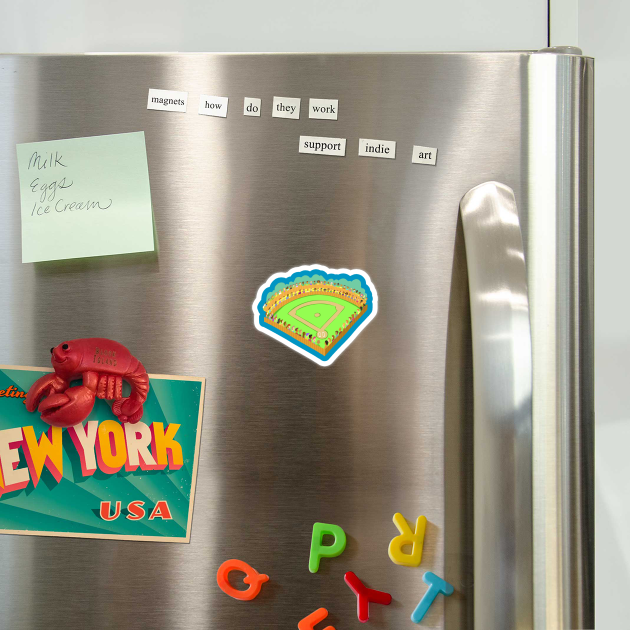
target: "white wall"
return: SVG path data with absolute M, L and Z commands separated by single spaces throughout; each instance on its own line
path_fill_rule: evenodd
M 302 52 L 536 49 L 547 46 L 547 0 L 347 0 L 159 0 L 0 0 L 0 52 L 14 52 L 197 51 L 290 51 Z
M 630 248 L 630 211 L 628 197 L 623 188 L 628 179 L 630 163 L 627 156 L 627 148 L 630 144 L 630 48 L 628 42 L 630 31 L 630 2 L 626 0 L 579 0 L 578 41 L 584 53 L 595 57 L 595 377 L 596 443 L 596 627 L 601 629 L 629 627 L 630 607 L 628 595 L 630 591 L 630 299 L 627 256 Z

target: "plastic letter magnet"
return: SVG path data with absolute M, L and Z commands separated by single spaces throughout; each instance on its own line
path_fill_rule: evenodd
M 336 557 L 342 554 L 346 546 L 346 536 L 344 530 L 340 527 L 334 524 L 314 523 L 313 527 L 311 547 L 309 561 L 309 571 L 314 574 L 318 571 L 321 558 L 325 557 L 329 558 Z M 325 547 L 322 543 L 324 535 L 331 535 L 335 538 L 333 544 Z
M 268 581 L 269 577 L 264 574 L 260 574 L 248 564 L 235 558 L 224 562 L 219 568 L 217 574 L 217 582 L 222 591 L 234 599 L 245 601 L 250 601 L 257 597 L 260 592 L 263 583 Z M 244 583 L 251 586 L 246 590 L 238 590 L 231 586 L 229 582 L 228 576 L 231 571 L 240 571 L 245 573 Z
M 454 587 L 449 583 L 431 572 L 426 572 L 423 576 L 423 581 L 430 586 L 411 616 L 411 620 L 415 623 L 420 623 L 438 594 L 442 593 L 446 596 L 450 596 L 454 591 Z
M 425 516 L 419 516 L 416 523 L 415 534 L 410 528 L 402 514 L 396 513 L 393 518 L 393 522 L 401 533 L 393 539 L 390 543 L 388 551 L 390 558 L 395 564 L 416 567 L 421 563 L 424 537 L 426 528 L 427 520 Z M 412 552 L 408 554 L 401 551 L 405 545 L 412 545 Z
M 369 603 L 371 602 L 389 606 L 392 600 L 392 596 L 388 593 L 367 588 L 353 572 L 347 572 L 344 577 L 346 583 L 357 597 L 357 613 L 359 621 L 366 622 L 369 620 Z
M 303 619 L 298 623 L 298 630 L 314 630 L 314 626 L 318 623 L 324 620 L 328 615 L 328 611 L 324 608 L 320 608 Z M 334 626 L 328 626 L 323 630 L 335 630 Z

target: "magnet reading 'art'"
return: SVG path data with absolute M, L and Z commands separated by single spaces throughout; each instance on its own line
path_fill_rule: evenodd
M 259 290 L 253 304 L 254 320 L 256 328 L 322 366 L 329 366 L 348 347 L 377 313 L 378 299 L 376 290 L 368 275 L 360 270 L 332 269 L 319 265 L 295 267 L 285 273 L 273 274 Z

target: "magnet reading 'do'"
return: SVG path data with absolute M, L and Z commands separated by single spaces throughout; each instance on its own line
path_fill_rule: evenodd
M 259 290 L 253 304 L 254 322 L 257 329 L 279 341 L 322 366 L 329 366 L 346 349 L 377 313 L 378 300 L 376 290 L 368 275 L 360 270 L 332 269 L 319 265 L 295 267 L 287 272 L 273 274 Z

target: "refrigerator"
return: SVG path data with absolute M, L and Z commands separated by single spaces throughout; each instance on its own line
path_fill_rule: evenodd
M 374 628 L 414 628 L 410 616 L 427 591 L 426 571 L 448 581 L 454 593 L 437 595 L 419 626 L 433 629 L 591 628 L 593 623 L 593 60 L 574 48 L 533 51 L 395 54 L 148 54 L 2 55 L 0 63 L 0 365 L 49 366 L 49 349 L 64 339 L 106 337 L 128 346 L 150 373 L 206 377 L 206 389 L 190 542 L 186 544 L 19 535 L 0 535 L 0 628 L 291 629 L 322 606 L 330 614 L 315 628 L 358 628 L 357 599 L 343 578 L 351 570 L 366 586 L 392 594 L 391 605 L 370 604 L 369 623 Z M 17 143 L 139 132 L 145 135 L 156 246 L 153 252 L 22 264 Z M 374 286 L 371 316 L 334 347 L 292 336 L 254 306 L 262 288 L 278 289 L 269 279 L 310 267 L 361 272 Z M 249 603 L 229 597 L 216 583 L 220 564 L 236 557 L 270 578 Z M 420 566 L 399 566 L 388 558 L 388 545 L 399 533 L 392 519 L 399 513 L 413 526 L 420 515 L 427 518 Z M 313 523 L 336 524 L 347 534 L 346 550 L 337 558 L 324 558 L 317 574 L 308 571 Z M 187 92 L 187 112 L 148 109 L 149 89 Z M 209 94 L 228 99 L 226 117 L 199 115 L 198 106 Z M 281 99 L 300 99 L 299 117 L 279 117 Z M 335 117 L 315 118 L 312 99 L 327 99 Z M 247 103 L 260 107 L 259 115 L 247 115 Z

